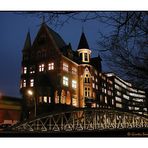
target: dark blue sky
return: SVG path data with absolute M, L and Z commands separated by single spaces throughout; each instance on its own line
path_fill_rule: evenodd
M 34 42 L 33 41 L 42 21 L 42 20 L 38 18 L 25 15 L 16 14 L 15 12 L 11 13 L 12 12 L 0 12 L 0 91 L 3 95 L 14 96 L 20 96 L 19 89 L 20 74 L 21 68 L 21 63 L 22 53 L 21 53 L 28 30 L 30 30 L 32 42 Z M 93 51 L 93 49 L 97 49 L 98 47 L 96 43 L 99 38 L 98 37 L 98 31 L 106 31 L 106 27 L 105 27 L 100 23 L 96 21 L 84 23 L 82 24 L 81 22 L 73 20 L 66 24 L 61 28 L 54 28 L 54 26 L 49 26 L 53 29 L 61 35 L 61 36 L 65 41 L 67 43 L 71 42 L 73 50 L 76 50 L 80 37 L 82 30 L 82 26 L 83 26 L 89 45 L 89 46 L 92 50 L 93 54 L 92 56 L 96 56 L 99 52 Z M 106 66 L 103 67 L 106 69 Z

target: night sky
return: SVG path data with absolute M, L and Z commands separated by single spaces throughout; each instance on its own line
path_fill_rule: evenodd
M 19 85 L 21 68 L 21 64 L 22 54 L 21 52 L 24 45 L 25 40 L 28 30 L 30 30 L 32 43 L 42 22 L 42 18 L 32 17 L 29 15 L 21 15 L 15 12 L 11 13 L 12 12 L 0 12 L 0 93 L 3 95 L 9 96 L 20 97 L 19 89 Z M 97 56 L 99 52 L 95 50 L 98 49 L 97 43 L 98 37 L 98 33 L 101 29 L 102 32 L 107 30 L 105 26 L 97 21 L 82 23 L 78 21 L 74 20 L 66 24 L 62 27 L 55 28 L 55 26 L 48 26 L 50 27 L 60 34 L 66 43 L 71 43 L 72 45 L 73 50 L 76 50 L 79 42 L 80 36 L 82 32 L 82 28 L 84 28 L 84 31 L 86 35 L 89 45 L 93 53 L 92 56 Z M 104 70 L 107 70 L 107 65 L 103 66 Z

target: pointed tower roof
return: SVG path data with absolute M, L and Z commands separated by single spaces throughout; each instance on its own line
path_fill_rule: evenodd
M 80 40 L 78 47 L 78 49 L 83 49 L 81 48 L 89 49 L 89 46 L 86 38 L 84 32 L 82 32 Z
M 28 31 L 27 35 L 24 46 L 23 51 L 29 49 L 31 46 L 31 41 L 30 32 Z

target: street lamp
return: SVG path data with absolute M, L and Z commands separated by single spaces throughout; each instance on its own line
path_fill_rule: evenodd
M 27 93 L 30 97 L 34 97 L 33 98 L 34 100 L 34 115 L 36 118 L 36 102 L 35 97 L 32 96 L 34 95 L 34 94 L 32 90 L 28 90 Z

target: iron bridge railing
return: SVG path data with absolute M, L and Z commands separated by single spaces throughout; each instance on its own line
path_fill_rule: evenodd
M 120 129 L 139 128 L 143 128 L 148 127 L 148 120 L 146 117 L 138 115 L 125 112 L 112 110 L 108 109 L 75 109 L 77 110 L 68 111 L 57 113 L 55 113 L 47 115 L 30 120 L 24 122 L 19 124 L 12 127 L 12 131 L 24 132 L 31 132 L 29 131 L 36 132 L 52 132 L 71 131 L 88 131 L 97 130 L 116 129 Z

